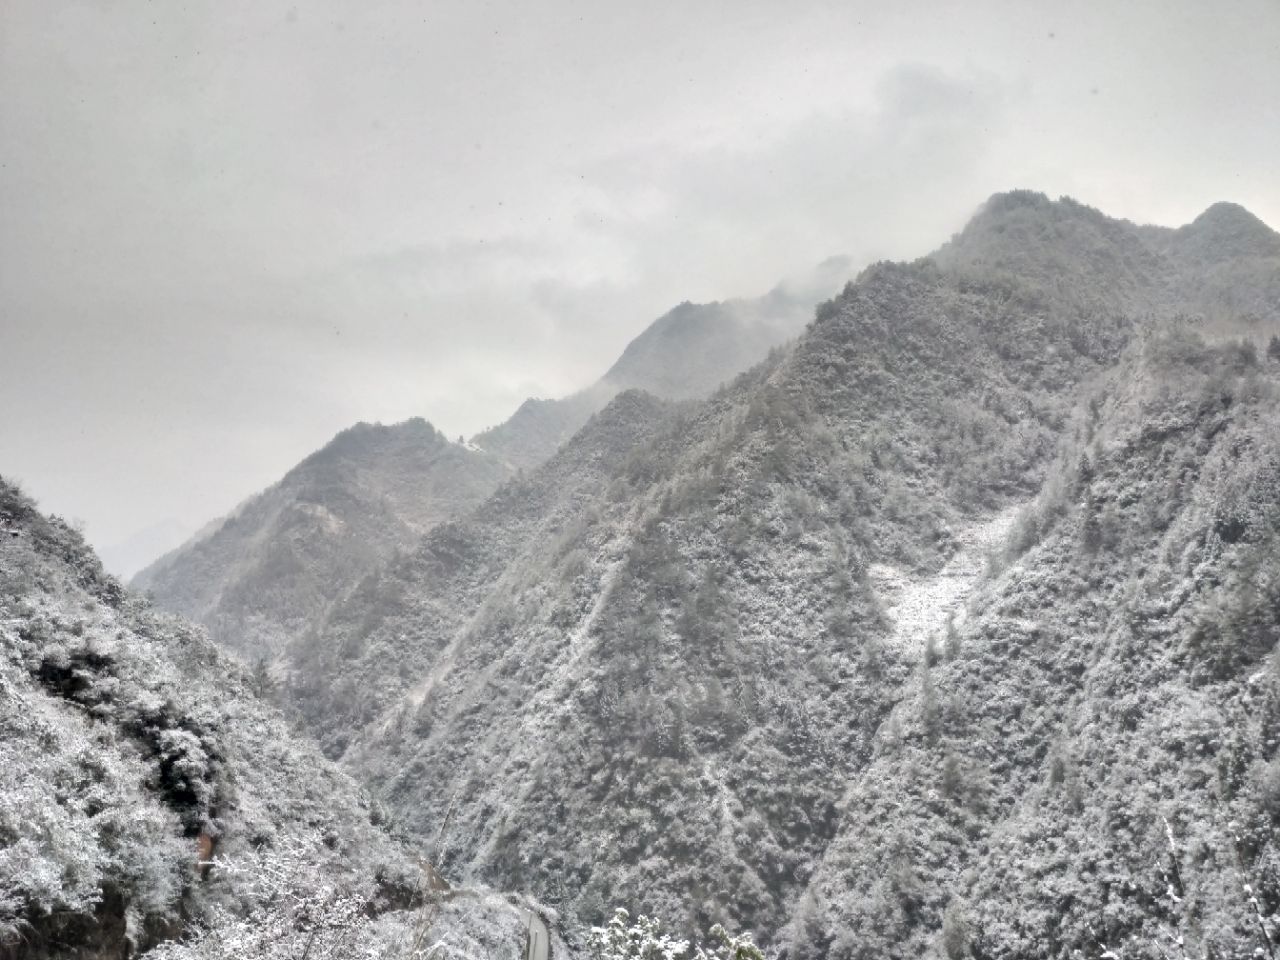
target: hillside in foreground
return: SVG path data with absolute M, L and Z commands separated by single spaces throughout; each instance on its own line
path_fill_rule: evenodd
M 200 629 L 153 609 L 110 577 L 77 533 L 56 518 L 45 517 L 13 486 L 0 479 L 0 958 L 101 960 L 146 955 L 159 960 L 410 957 L 427 936 L 464 956 L 515 957 L 522 948 L 526 915 L 519 903 L 481 890 L 446 902 L 428 892 L 419 862 L 387 835 L 380 806 L 309 744 L 292 735 L 278 713 L 261 699 L 260 682 L 214 647 Z

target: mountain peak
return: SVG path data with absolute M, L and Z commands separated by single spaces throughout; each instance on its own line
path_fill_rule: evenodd
M 1219 201 L 1182 228 L 1183 232 L 1207 234 L 1216 242 L 1229 242 L 1262 243 L 1272 247 L 1280 247 L 1280 235 L 1242 206 L 1226 201 Z
M 1193 221 L 1191 225 L 1218 224 L 1227 224 L 1248 225 L 1252 227 L 1269 230 L 1261 220 L 1241 205 L 1230 201 L 1219 201 L 1212 204 Z
M 1240 256 L 1280 256 L 1280 235 L 1243 206 L 1235 203 L 1222 201 L 1213 204 L 1188 224 L 1176 231 L 1177 239 L 1183 244 L 1189 244 L 1199 253 L 1215 260 Z
M 373 450 L 403 443 L 429 448 L 446 445 L 448 441 L 431 423 L 421 417 L 414 417 L 398 423 L 387 425 L 362 421 L 340 431 L 325 445 L 304 459 L 299 466 L 319 464 L 337 460 L 358 459 L 366 456 Z
M 1052 200 L 1044 194 L 1028 190 L 1015 190 L 991 196 L 961 230 L 931 256 L 935 263 L 946 272 L 1011 277 L 1047 293 L 1066 291 L 1078 302 L 1105 309 L 1136 309 L 1145 303 L 1145 294 L 1161 270 L 1159 262 L 1133 223 L 1112 217 L 1067 196 Z
M 1020 188 L 995 193 L 980 206 L 971 219 L 965 230 L 979 222 L 1041 214 L 1047 219 L 1058 220 L 1075 220 L 1100 224 L 1119 224 L 1124 222 L 1108 216 L 1101 211 L 1066 195 L 1053 199 L 1043 192 Z
M 1046 208 L 1052 206 L 1054 202 L 1045 193 L 1028 189 L 1015 189 L 995 193 L 984 202 L 979 209 L 977 216 L 998 214 L 1005 211 L 1023 208 Z

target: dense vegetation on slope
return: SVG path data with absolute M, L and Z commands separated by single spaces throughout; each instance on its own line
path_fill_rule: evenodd
M 618 390 L 602 381 L 566 398 L 550 399 L 527 399 L 507 420 L 476 435 L 472 440 L 473 444 L 498 456 L 518 470 L 534 469 L 545 461 L 580 429 L 594 413 L 603 408 Z
M 410 685 L 418 686 L 453 655 L 450 640 L 470 625 L 492 625 L 517 586 L 504 577 L 514 567 L 542 569 L 541 544 L 571 536 L 619 463 L 652 434 L 668 413 L 668 405 L 646 394 L 630 391 L 619 396 L 541 469 L 510 481 L 467 519 L 440 525 L 424 538 L 417 549 L 365 578 L 333 609 L 318 628 L 301 637 L 287 652 L 294 669 L 282 694 L 330 755 L 341 755 L 351 738 L 392 706 Z
M 46 518 L 15 488 L 0 479 L 0 957 L 126 958 L 151 949 L 169 959 L 410 957 L 421 931 L 459 948 L 510 956 L 520 947 L 521 913 L 503 901 L 479 895 L 464 903 L 432 904 L 419 888 L 418 869 L 377 825 L 379 807 L 311 746 L 292 737 L 278 713 L 258 700 L 243 669 L 218 651 L 197 627 L 158 613 L 107 575 L 79 535 L 57 519 Z
M 1275 334 L 1274 321 L 1280 298 L 1280 236 L 1242 207 L 1228 203 L 1219 203 L 1212 206 L 1193 222 L 1152 241 L 1179 267 L 1179 295 L 1185 302 L 1198 305 L 1197 310 L 1216 326 L 1230 325 L 1236 331 L 1254 336 L 1271 336 Z
M 694 932 L 722 920 L 795 957 L 1165 956 L 1181 949 L 1227 957 L 1260 949 L 1280 907 L 1276 854 L 1280 501 L 1280 304 L 1276 299 L 1279 239 L 1241 209 L 1220 204 L 1180 231 L 1132 226 L 1075 203 L 1018 191 L 996 197 L 933 259 L 873 266 L 819 311 L 802 337 L 705 400 L 673 404 L 635 390 L 620 394 L 552 458 L 502 484 L 490 498 L 371 571 L 284 649 L 285 683 L 273 695 L 376 793 L 399 830 L 414 837 L 441 835 L 440 860 L 448 876 L 529 891 L 593 923 L 621 903 Z M 981 587 L 949 627 L 903 633 L 886 583 L 929 583 L 967 543 L 965 531 L 1021 507 L 1020 519 Z M 529 407 L 547 439 L 565 426 L 555 408 Z
M 705 397 L 743 371 L 754 365 L 772 350 L 797 336 L 811 317 L 816 298 L 807 293 L 799 297 L 780 287 L 758 300 L 736 300 L 704 304 L 682 303 L 654 322 L 642 335 L 631 342 L 602 380 L 620 389 L 637 388 L 671 399 L 696 399 Z M 829 295 L 846 280 L 847 276 L 829 278 L 830 287 L 822 291 Z
M 391 426 L 360 424 L 337 435 L 329 444 L 304 460 L 275 485 L 244 504 L 222 522 L 143 571 L 132 581 L 135 588 L 148 591 L 160 606 L 205 624 L 217 642 L 252 661 L 275 656 L 286 641 L 303 631 L 326 607 L 334 595 L 398 549 L 406 549 L 437 522 L 461 515 L 487 497 L 511 471 L 499 458 L 448 440 L 426 422 L 418 418 Z
M 1060 479 L 1029 508 L 964 622 L 945 635 L 921 639 L 915 675 L 876 737 L 873 760 L 843 792 L 840 830 L 800 903 L 788 937 L 793 957 L 1245 956 L 1265 947 L 1258 916 L 1280 912 L 1280 737 L 1280 374 L 1280 367 L 1235 344 L 1210 348 L 1195 333 L 1177 330 L 1149 341 L 1085 407 L 1094 411 L 1063 444 Z
M 875 266 L 824 308 L 801 341 L 703 404 L 670 412 L 626 456 L 607 459 L 563 502 L 555 497 L 574 471 L 529 475 L 537 496 L 511 485 L 480 512 L 487 520 L 443 527 L 417 557 L 392 564 L 346 600 L 344 612 L 307 641 L 320 668 L 295 679 L 294 695 L 333 749 L 377 789 L 407 828 L 418 833 L 450 817 L 448 864 L 457 873 L 528 888 L 593 918 L 619 900 L 696 928 L 723 917 L 771 936 L 784 922 L 840 823 L 838 801 L 874 754 L 877 731 L 914 678 L 918 651 L 895 649 L 867 568 L 881 562 L 925 576 L 947 559 L 963 522 L 1035 495 L 1085 393 L 1128 344 L 1158 323 L 1136 307 L 1160 308 L 1166 264 L 1132 231 L 1088 210 L 1068 208 L 1076 234 L 1129 249 L 1136 279 L 1097 272 L 1086 299 L 1004 272 L 943 271 L 931 263 Z M 1055 255 L 1095 264 L 1077 239 L 1064 250 Z M 1010 210 L 1037 209 L 1041 198 L 1014 198 Z M 362 725 L 351 744 L 343 727 L 352 718 Z
M 875 890 L 903 860 L 877 856 L 850 873 L 839 858 L 868 829 L 867 850 L 893 849 L 889 817 L 863 823 L 850 796 L 895 781 L 883 767 L 884 743 L 918 697 L 925 643 L 897 645 L 869 571 L 878 564 L 925 578 L 947 561 L 966 522 L 1058 490 L 1062 445 L 1101 411 L 1100 390 L 1122 356 L 1202 351 L 1216 384 L 1225 376 L 1179 314 L 1229 310 L 1215 286 L 1194 281 L 1195 230 L 1150 234 L 1076 204 L 1015 193 L 995 199 L 933 262 L 876 265 L 823 308 L 800 341 L 710 399 L 657 417 L 627 454 L 602 461 L 563 502 L 556 497 L 574 473 L 572 457 L 551 474 L 531 473 L 532 493 L 512 485 L 479 512 L 485 522 L 452 525 L 414 559 L 395 562 L 347 600 L 348 615 L 328 623 L 307 641 L 322 669 L 297 679 L 294 693 L 334 751 L 379 792 L 405 828 L 418 833 L 448 819 L 446 862 L 455 873 L 528 888 L 593 920 L 617 902 L 666 916 L 690 930 L 720 919 L 756 928 L 770 943 L 801 904 L 808 919 L 780 940 L 799 952 L 876 943 L 867 955 L 904 955 L 936 945 L 947 903 L 887 909 Z M 1183 383 L 1181 367 L 1152 363 L 1124 368 L 1133 382 Z M 1014 709 L 1041 726 L 1053 712 L 1018 693 Z M 1137 402 L 1116 409 L 1107 429 L 1123 432 Z M 999 941 L 989 949 L 1013 956 L 1030 941 Z M 963 769 L 958 744 L 937 762 Z M 1134 559 L 1117 543 L 1107 544 L 1118 565 Z M 348 700 L 365 706 L 326 724 Z M 986 703 L 996 692 L 974 688 L 963 695 Z M 944 890 L 946 872 L 916 884 Z M 1036 523 L 1059 522 L 1062 505 Z
M 321 622 L 332 600 L 398 551 L 410 551 L 425 532 L 441 522 L 461 519 L 509 476 L 541 465 L 619 392 L 636 387 L 667 398 L 705 396 L 801 330 L 819 295 L 836 286 L 845 262 L 834 258 L 801 283 L 782 283 L 763 298 L 677 307 L 637 336 L 605 377 L 589 388 L 559 400 L 527 400 L 507 421 L 476 436 L 471 443 L 452 444 L 421 418 L 390 426 L 359 424 L 343 432 L 272 486 L 138 574 L 132 585 L 149 593 L 158 605 L 207 625 L 216 641 L 252 662 L 278 660 L 284 646 Z

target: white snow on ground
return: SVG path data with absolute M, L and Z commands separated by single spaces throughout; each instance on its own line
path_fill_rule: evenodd
M 959 549 L 937 574 L 922 578 L 914 578 L 898 568 L 881 564 L 873 564 L 868 571 L 873 585 L 884 603 L 894 626 L 888 642 L 897 649 L 906 651 L 923 649 L 931 633 L 941 637 L 950 616 L 954 615 L 958 624 L 966 615 L 965 604 L 985 568 L 988 554 L 1001 545 L 1022 505 L 1017 505 L 987 519 L 970 524 L 961 530 L 958 537 Z

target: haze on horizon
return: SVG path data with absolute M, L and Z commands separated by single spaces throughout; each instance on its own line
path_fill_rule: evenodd
M 1055 4 L 975 3 L 419 3 L 412 0 L 189 3 L 3 0 L 0 18 L 0 473 L 20 479 L 47 509 L 81 519 L 100 548 L 158 524 L 190 531 L 263 487 L 351 422 L 426 417 L 452 437 L 502 421 L 528 396 L 561 396 L 595 380 L 645 325 L 678 302 L 755 295 L 837 253 L 854 261 L 915 257 L 940 244 L 992 192 L 1019 187 L 1072 196 L 1117 217 L 1178 226 L 1217 200 L 1233 200 L 1280 227 L 1280 4 L 1267 0 Z

